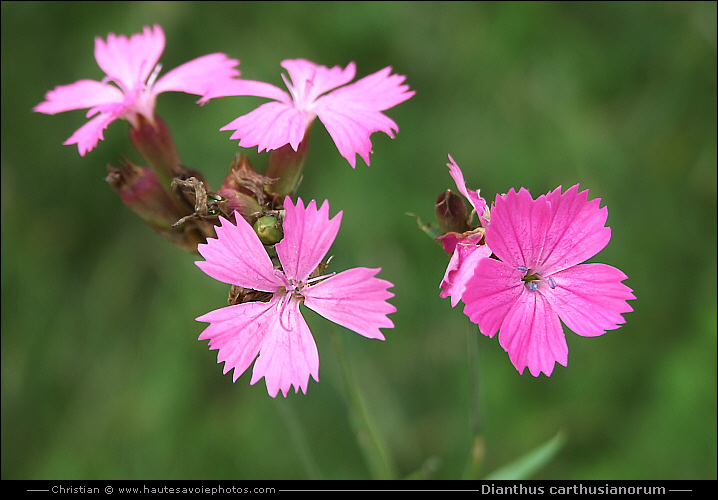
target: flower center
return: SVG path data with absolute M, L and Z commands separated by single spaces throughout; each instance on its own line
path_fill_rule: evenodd
M 311 77 L 303 81 L 298 81 L 296 85 L 292 85 L 288 79 L 284 74 L 281 75 L 292 97 L 296 108 L 305 112 L 310 112 L 314 100 L 310 94 L 313 86 L 314 86 L 313 80 L 314 80 L 315 73 L 314 71 Z
M 539 273 L 522 265 L 517 268 L 523 275 L 521 281 L 525 283 L 527 288 L 532 292 L 536 292 L 538 288 L 538 283 L 544 280 Z M 555 289 L 557 285 L 553 277 L 549 276 L 546 282 L 551 289 Z
M 285 282 L 285 288 L 284 286 L 285 293 L 301 300 L 304 298 L 302 292 L 305 287 L 309 287 L 317 282 L 330 277 L 334 275 L 334 272 L 324 275 L 314 277 L 310 277 L 303 281 L 288 277 L 280 270 L 275 270 L 276 273 L 282 277 Z
M 287 290 L 290 294 L 301 297 L 302 296 L 301 291 L 305 287 L 305 283 L 301 281 L 292 279 L 288 279 L 289 283 L 289 286 Z

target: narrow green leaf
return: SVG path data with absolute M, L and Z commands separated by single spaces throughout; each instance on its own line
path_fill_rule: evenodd
M 527 479 L 542 467 L 552 460 L 565 443 L 565 438 L 563 432 L 559 431 L 552 439 L 505 466 L 486 476 L 485 480 L 520 480 Z
M 419 228 L 426 234 L 434 240 L 441 235 L 438 228 L 430 222 L 425 223 L 416 215 L 412 213 L 407 213 L 405 214 L 416 219 Z

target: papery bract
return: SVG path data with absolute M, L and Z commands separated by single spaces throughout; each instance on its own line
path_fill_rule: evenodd
M 49 114 L 53 114 L 71 110 L 88 108 L 87 117 L 91 119 L 63 143 L 67 145 L 77 144 L 80 155 L 92 150 L 103 137 L 103 132 L 109 124 L 119 118 L 127 119 L 134 127 L 138 127 L 138 116 L 143 116 L 153 123 L 156 95 L 168 91 L 179 91 L 202 96 L 217 84 L 223 86 L 240 74 L 236 67 L 240 62 L 220 53 L 210 54 L 190 61 L 157 78 L 159 67 L 157 63 L 164 49 L 165 37 L 160 26 L 156 25 L 152 29 L 145 27 L 142 33 L 132 35 L 129 39 L 122 35 L 109 34 L 105 43 L 99 36 L 95 40 L 95 59 L 106 75 L 101 81 L 81 80 L 71 84 L 59 86 L 47 93 L 43 102 L 34 107 L 34 111 Z
M 327 201 L 318 209 L 314 200 L 305 207 L 300 198 L 294 206 L 288 196 L 285 200 L 284 238 L 274 246 L 282 269 L 276 269 L 252 227 L 238 213 L 236 226 L 221 217 L 216 237 L 197 249 L 206 260 L 196 264 L 210 276 L 223 282 L 271 294 L 268 302 L 246 302 L 222 308 L 201 316 L 196 320 L 210 323 L 198 339 L 209 339 L 210 349 L 218 349 L 218 362 L 225 362 L 224 374 L 233 369 L 235 382 L 258 356 L 253 369 L 251 384 L 264 377 L 269 394 L 274 398 L 280 390 L 285 397 L 291 387 L 305 394 L 310 376 L 318 381 L 319 358 L 315 342 L 299 308 L 302 302 L 320 315 L 365 337 L 383 340 L 384 336 L 379 329 L 394 327 L 387 315 L 396 310 L 387 300 L 394 295 L 388 290 L 393 284 L 375 277 L 380 269 L 356 268 L 325 276 L 311 277 L 328 251 L 336 236 L 341 222 L 341 212 L 329 220 Z
M 278 149 L 288 143 L 296 151 L 316 117 L 323 123 L 336 145 L 340 153 L 354 169 L 358 153 L 368 166 L 372 146 L 370 140 L 371 133 L 381 131 L 393 138 L 399 126 L 381 112 L 408 99 L 415 94 L 402 84 L 406 77 L 392 73 L 390 66 L 346 86 L 355 77 L 355 66 L 353 62 L 343 69 L 338 66 L 330 68 L 301 59 L 283 61 L 281 65 L 288 71 L 289 79 L 282 75 L 289 92 L 267 83 L 243 80 L 228 83 L 224 88 L 218 87 L 200 101 L 205 101 L 214 97 L 248 95 L 273 99 L 273 102 L 263 104 L 253 111 L 234 120 L 220 130 L 235 130 L 230 139 L 239 139 L 239 147 L 258 147 L 259 151 Z
M 472 277 L 468 280 L 462 299 L 465 303 L 464 313 L 478 326 L 482 334 L 492 337 L 499 331 L 499 343 L 508 352 L 510 359 L 520 373 L 528 366 L 531 375 L 537 376 L 542 372 L 550 376 L 556 362 L 567 366 L 568 349 L 561 322 L 581 336 L 598 336 L 625 323 L 622 314 L 633 311 L 626 301 L 635 298 L 630 288 L 622 283 L 628 277 L 616 268 L 603 264 L 580 264 L 604 248 L 610 239 L 611 230 L 606 226 L 607 207 L 599 208 L 600 199 L 587 200 L 588 191 L 578 192 L 577 184 L 562 194 L 559 188 L 534 200 L 525 188 L 496 197 L 485 236 L 487 244 L 498 259 L 480 259 Z

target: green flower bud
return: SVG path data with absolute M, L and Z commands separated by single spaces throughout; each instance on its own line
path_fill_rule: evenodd
M 265 215 L 256 221 L 253 227 L 261 242 L 266 245 L 273 245 L 279 242 L 283 237 L 283 232 L 278 223 L 277 219 L 273 216 L 269 215 Z

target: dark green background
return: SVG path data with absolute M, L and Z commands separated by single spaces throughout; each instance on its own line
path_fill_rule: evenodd
M 129 141 L 126 122 L 112 123 L 98 148 L 84 157 L 61 143 L 86 121 L 81 111 L 49 116 L 30 111 L 53 86 L 103 76 L 93 59 L 93 37 L 140 32 L 143 26 L 160 23 L 166 34 L 164 72 L 200 55 L 220 51 L 241 60 L 243 76 L 282 85 L 280 61 L 299 56 L 330 67 L 356 61 L 358 78 L 388 66 L 406 77 L 416 96 L 386 113 L 401 127 L 396 139 L 375 133 L 370 168 L 360 160 L 354 172 L 340 156 L 320 123 L 314 127 L 300 197 L 329 199 L 332 213 L 344 210 L 343 226 L 332 249 L 334 271 L 356 266 L 383 267 L 381 276 L 395 283 L 395 329 L 386 332 L 387 342 L 370 341 L 341 328 L 338 333 L 370 412 L 402 477 L 429 462 L 439 465 L 432 478 L 458 478 L 469 446 L 469 379 L 466 335 L 478 335 L 460 310 L 438 296 L 447 258 L 406 213 L 432 220 L 435 196 L 454 185 L 445 166 L 449 152 L 463 169 L 468 185 L 488 197 L 522 185 L 536 195 L 578 183 L 609 207 L 612 242 L 594 260 L 622 268 L 637 297 L 624 327 L 597 338 L 582 338 L 568 331 L 569 367 L 557 366 L 551 378 L 518 374 L 495 339 L 479 336 L 481 412 L 487 446 L 484 472 L 490 472 L 564 431 L 567 443 L 556 458 L 533 477 L 552 479 L 716 479 L 716 3 L 639 3 L 265 2 L 32 3 L 2 2 L 2 478 L 311 478 L 293 440 L 292 426 L 302 429 L 321 478 L 369 478 L 347 416 L 341 372 L 328 321 L 306 312 L 320 352 L 320 383 L 310 382 L 307 395 L 268 398 L 263 381 L 250 387 L 248 372 L 234 384 L 198 336 L 204 326 L 193 318 L 225 304 L 227 287 L 207 277 L 193 263 L 193 257 L 167 244 L 124 207 L 104 180 L 107 165 L 125 155 L 139 161 Z M 174 93 L 160 95 L 157 110 L 171 128 L 184 161 L 218 185 L 238 147 L 220 127 L 264 101 L 253 98 L 219 99 L 199 108 L 193 96 Z M 266 159 L 250 150 L 257 166 Z

